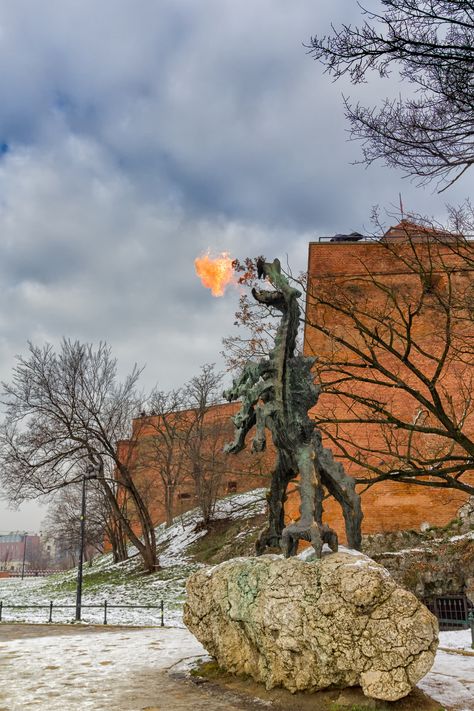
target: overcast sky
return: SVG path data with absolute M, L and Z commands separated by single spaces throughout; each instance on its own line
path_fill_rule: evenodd
M 357 143 L 348 142 L 341 93 L 369 103 L 404 90 L 403 85 L 376 80 L 359 88 L 331 82 L 304 49 L 311 35 L 327 32 L 331 23 L 357 21 L 359 13 L 355 0 L 198 0 L 41 0 L 0 0 L 0 278 L 3 307 L 0 312 L 0 378 L 9 380 L 15 354 L 26 352 L 26 341 L 57 343 L 63 336 L 89 342 L 108 341 L 124 374 L 136 363 L 146 364 L 142 386 L 176 387 L 198 372 L 200 364 L 220 361 L 221 337 L 231 333 L 239 292 L 232 290 L 215 300 L 194 275 L 193 258 L 209 249 L 241 258 L 264 253 L 268 259 L 288 254 L 293 270 L 305 269 L 308 241 L 322 235 L 369 229 L 372 205 L 393 211 L 401 191 L 405 209 L 444 219 L 444 202 L 459 203 L 472 193 L 473 179 L 470 175 L 441 197 L 430 187 L 421 189 L 382 165 L 368 169 L 350 164 L 361 155 Z M 41 515 L 31 506 L 22 513 L 7 511 L 0 503 L 0 530 L 39 528 Z

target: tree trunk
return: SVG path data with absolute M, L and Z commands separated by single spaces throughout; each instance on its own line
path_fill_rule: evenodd
M 142 531 L 143 540 L 134 532 L 128 520 L 120 509 L 114 493 L 108 483 L 103 479 L 101 480 L 109 502 L 116 518 L 120 520 L 123 530 L 132 544 L 136 547 L 143 561 L 144 567 L 147 572 L 155 572 L 158 568 L 156 552 L 156 542 L 154 528 L 147 510 L 127 472 L 127 476 L 122 478 L 126 480 L 126 487 L 135 505 Z M 124 467 L 119 467 L 121 475 Z
M 164 490 L 165 488 L 165 494 L 164 501 L 165 505 L 166 527 L 170 527 L 172 525 L 174 516 L 174 506 L 175 486 L 165 483 Z

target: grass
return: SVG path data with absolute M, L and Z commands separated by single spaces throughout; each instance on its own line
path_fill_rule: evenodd
M 105 585 L 121 585 L 126 581 L 138 576 L 119 570 L 110 569 L 106 570 L 87 569 L 84 569 L 83 584 L 83 590 L 93 592 Z M 75 576 L 68 576 L 65 580 L 63 576 L 52 576 L 47 579 L 47 583 L 44 588 L 46 592 L 49 588 L 52 592 L 61 593 L 75 592 L 77 581 Z
M 217 564 L 229 558 L 250 555 L 254 555 L 255 542 L 264 523 L 264 516 L 259 515 L 248 519 L 233 521 L 229 519 L 220 519 L 211 523 L 206 534 L 190 546 L 188 550 L 190 557 L 197 562 L 212 564 Z

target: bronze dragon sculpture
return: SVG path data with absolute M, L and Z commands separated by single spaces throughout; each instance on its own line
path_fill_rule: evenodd
M 261 259 L 257 261 L 258 278 L 267 278 L 274 290 L 252 290 L 253 297 L 260 303 L 277 309 L 282 315 L 276 334 L 274 346 L 267 359 L 249 362 L 224 396 L 228 401 L 241 400 L 241 408 L 232 419 L 236 429 L 235 441 L 226 447 L 226 452 L 237 453 L 245 447 L 247 434 L 255 426 L 255 435 L 252 442 L 252 451 L 263 451 L 266 446 L 266 430 L 270 431 L 276 451 L 276 461 L 267 498 L 269 507 L 268 525 L 261 534 L 256 545 L 257 556 L 269 548 L 281 548 L 287 557 L 296 554 L 299 539 L 310 541 L 319 558 L 325 541 L 335 552 L 338 546 L 337 535 L 328 525 L 322 523 L 324 487 L 341 505 L 344 516 L 348 546 L 360 549 L 362 513 L 359 496 L 356 492 L 353 479 L 346 474 L 341 464 L 335 460 L 330 450 L 323 447 L 320 433 L 307 413 L 318 401 L 320 389 L 314 382 L 311 369 L 316 359 L 295 354 L 300 315 L 298 300 L 302 293 L 292 286 L 282 272 L 279 260 L 268 263 Z M 284 527 L 284 507 L 288 483 L 300 475 L 300 519 Z

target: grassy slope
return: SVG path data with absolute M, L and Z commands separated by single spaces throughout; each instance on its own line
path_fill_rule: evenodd
M 185 582 L 189 574 L 203 564 L 211 565 L 236 556 L 252 555 L 256 538 L 264 523 L 265 491 L 261 490 L 227 497 L 219 502 L 215 520 L 206 531 L 202 526 L 202 520 L 197 510 L 191 511 L 176 519 L 169 529 L 162 525 L 157 528 L 157 548 L 162 569 L 151 575 L 143 575 L 138 557 L 131 548 L 129 560 L 115 565 L 110 554 L 96 558 L 90 568 L 87 564 L 84 569 L 83 602 L 87 604 L 124 604 L 158 605 L 164 600 L 166 624 L 180 624 Z M 9 610 L 7 604 L 41 604 L 48 606 L 50 599 L 59 604 L 75 605 L 77 569 L 43 579 L 0 579 L 0 599 L 4 604 L 3 619 L 11 620 L 46 621 L 48 614 L 46 607 L 39 610 Z M 110 610 L 109 621 L 138 624 L 159 624 L 161 613 L 157 610 L 136 611 Z M 102 611 L 85 609 L 82 617 L 87 621 L 102 621 Z M 54 614 L 54 621 L 72 620 L 74 609 L 58 610 Z M 398 535 L 397 545 L 391 544 L 394 548 L 406 546 L 406 537 Z M 443 533 L 449 539 L 454 532 L 448 527 Z M 418 533 L 416 542 L 420 545 Z
M 265 491 L 261 490 L 227 497 L 218 503 L 215 520 L 207 531 L 203 526 L 198 510 L 191 511 L 176 519 L 169 529 L 162 525 L 157 528 L 157 548 L 162 569 L 151 575 L 143 575 L 138 555 L 130 548 L 130 559 L 115 565 L 110 554 L 96 558 L 91 567 L 85 565 L 83 580 L 83 603 L 102 605 L 105 599 L 109 606 L 114 604 L 157 605 L 164 600 L 166 624 L 180 624 L 181 612 L 186 578 L 202 564 L 210 564 L 239 555 L 252 554 L 255 539 L 264 519 Z M 0 579 L 0 599 L 4 603 L 3 619 L 9 620 L 46 621 L 49 603 L 74 605 L 78 570 L 74 569 L 44 579 Z M 134 624 L 159 624 L 160 610 L 109 610 L 109 622 L 126 622 Z M 58 609 L 54 613 L 54 621 L 64 621 L 73 619 L 74 609 Z M 84 621 L 101 621 L 103 611 L 83 609 Z M 43 604 L 44 608 L 36 610 L 15 610 L 7 608 L 9 604 Z

